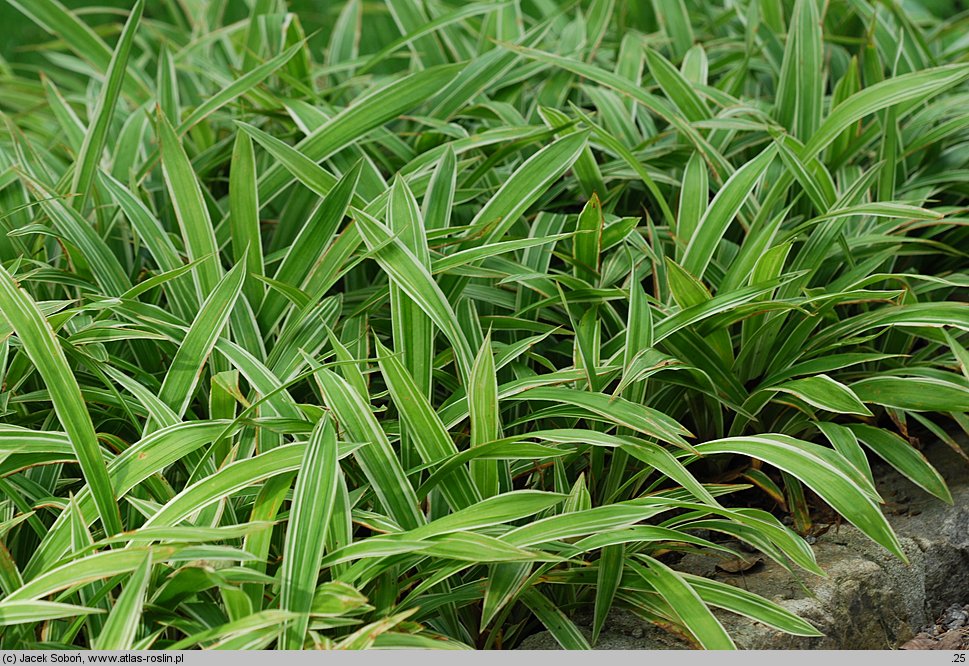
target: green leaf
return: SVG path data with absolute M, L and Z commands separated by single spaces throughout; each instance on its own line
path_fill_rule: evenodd
M 122 530 L 119 510 L 105 466 L 105 458 L 101 451 L 92 421 L 79 386 L 56 335 L 36 304 L 4 268 L 0 266 L 0 313 L 16 333 L 26 353 L 44 381 L 57 415 L 73 446 L 85 480 L 92 489 L 94 501 L 106 532 L 110 535 Z
M 321 369 L 315 375 L 327 406 L 333 410 L 342 429 L 348 433 L 352 441 L 367 443 L 355 452 L 355 457 L 381 504 L 393 519 L 406 529 L 415 528 L 425 522 L 414 489 L 410 484 L 390 443 L 372 411 L 367 396 L 360 395 L 340 376 L 329 370 Z
M 378 362 L 392 400 L 396 405 L 401 419 L 412 432 L 420 434 L 414 440 L 414 444 L 425 464 L 439 463 L 458 454 L 458 449 L 428 399 L 420 390 L 397 356 L 375 339 L 375 347 L 378 354 Z M 453 510 L 459 510 L 475 504 L 481 498 L 466 467 L 460 466 L 453 470 L 442 482 L 442 492 Z
M 846 427 L 864 444 L 881 458 L 918 486 L 947 503 L 952 503 L 952 496 L 942 476 L 928 461 L 924 455 L 899 436 L 889 431 L 864 424 L 850 424 Z
M 694 637 L 704 649 L 735 649 L 735 645 L 723 627 L 685 577 L 654 558 L 641 554 L 639 558 L 648 566 L 638 566 L 633 569 L 667 602 L 682 624 Z
M 246 262 L 242 261 L 226 274 L 206 299 L 173 358 L 158 395 L 159 399 L 174 410 L 179 417 L 183 416 L 188 408 L 200 379 L 203 368 L 225 325 L 241 291 L 245 275 Z
M 260 65 L 247 70 L 240 76 L 234 78 L 230 84 L 219 89 L 216 94 L 208 97 L 191 112 L 177 127 L 177 133 L 182 136 L 213 113 L 233 100 L 249 91 L 291 60 L 306 44 L 301 41 Z
M 562 387 L 536 387 L 515 396 L 517 400 L 536 401 L 548 401 L 556 403 L 573 405 L 587 410 L 611 422 L 690 450 L 690 446 L 682 436 L 693 436 L 683 426 L 670 417 L 646 406 L 633 403 L 622 398 L 607 396 L 603 394 L 575 390 Z
M 576 235 L 573 244 L 573 257 L 575 261 L 575 270 L 576 276 L 594 285 L 599 271 L 602 234 L 604 223 L 601 204 L 596 194 L 593 194 L 577 218 Z
M 500 421 L 498 391 L 490 333 L 485 338 L 473 365 L 468 390 L 468 397 L 471 428 L 471 446 L 475 447 L 499 439 L 500 435 Z M 498 468 L 495 462 L 481 459 L 471 461 L 471 472 L 476 488 L 483 498 L 498 495 L 499 489 Z
M 14 601 L 4 600 L 0 605 L 0 626 L 33 623 L 92 614 L 104 612 L 100 609 L 84 607 L 61 603 L 42 601 Z
M 734 612 L 792 635 L 815 637 L 824 635 L 807 622 L 781 606 L 739 587 L 715 580 L 681 572 L 682 578 L 692 587 L 706 604 Z
M 592 648 L 582 633 L 574 623 L 567 617 L 563 611 L 554 604 L 544 595 L 535 588 L 528 588 L 521 593 L 520 599 L 538 618 L 563 649 L 572 650 L 588 650 Z
M 478 212 L 470 224 L 473 235 L 482 234 L 485 242 L 492 242 L 502 238 L 524 212 L 558 179 L 575 163 L 585 147 L 588 137 L 588 132 L 568 134 L 540 150 L 522 164 L 504 183 L 491 199 Z
M 470 377 L 474 356 L 448 300 L 427 269 L 420 261 L 387 227 L 365 212 L 353 209 L 352 213 L 359 227 L 360 234 L 375 258 L 397 286 L 421 307 L 424 312 L 442 332 L 452 345 L 456 360 L 464 378 Z
M 755 436 L 726 438 L 698 444 L 695 448 L 702 454 L 731 453 L 750 456 L 764 461 L 796 477 L 811 489 L 856 527 L 872 539 L 903 560 L 907 560 L 898 539 L 871 496 L 860 488 L 854 475 L 859 474 L 849 462 L 830 450 L 780 434 L 767 434 Z
M 75 208 L 84 209 L 107 141 L 108 133 L 126 74 L 128 62 L 135 36 L 144 8 L 144 0 L 137 0 L 132 8 L 108 67 L 106 78 L 92 116 L 75 164 L 72 185 L 72 190 L 77 196 Z
M 695 231 L 688 241 L 683 256 L 683 268 L 698 279 L 702 278 L 729 226 L 775 157 L 776 149 L 771 146 L 764 150 L 755 158 L 736 171 L 723 185 L 699 221 Z
M 259 215 L 259 204 L 256 185 L 256 169 L 254 153 L 251 139 L 244 132 L 239 132 L 236 136 L 232 153 L 229 188 L 229 215 L 233 254 L 236 263 L 246 262 L 246 273 L 243 290 L 250 304 L 255 308 L 263 301 L 264 289 L 256 278 L 265 275 Z
M 665 94 L 677 107 L 685 118 L 691 122 L 697 122 L 710 118 L 710 112 L 703 100 L 696 92 L 693 87 L 668 60 L 654 50 L 646 48 L 646 59 L 650 72 L 659 84 Z
M 867 87 L 851 96 L 833 109 L 820 125 L 817 131 L 806 141 L 804 155 L 813 156 L 825 148 L 853 123 L 884 108 L 910 102 L 922 102 L 946 89 L 959 84 L 969 78 L 969 65 L 960 65 L 943 66 L 893 77 Z
M 801 140 L 806 141 L 816 132 L 821 118 L 824 90 L 823 74 L 824 70 L 821 23 L 816 0 L 796 0 L 789 29 L 776 95 L 777 101 L 775 115 L 777 120 Z
M 212 291 L 221 278 L 223 273 L 213 226 L 193 167 L 178 137 L 166 118 L 159 113 L 157 126 L 159 137 L 164 178 L 179 226 L 186 251 L 190 260 L 199 263 L 196 269 L 196 286 L 199 302 Z
M 302 649 L 316 589 L 317 580 L 340 471 L 338 463 L 336 433 L 331 420 L 325 415 L 314 429 L 306 448 L 296 481 L 280 572 L 280 607 L 297 615 L 287 626 L 280 639 L 279 649 Z
M 404 113 L 409 112 L 440 90 L 459 73 L 460 66 L 444 65 L 427 69 L 393 80 L 366 93 L 303 139 L 295 146 L 296 150 L 315 162 L 321 161 L 353 142 L 371 130 Z M 259 197 L 265 204 L 275 198 L 288 185 L 288 180 L 280 165 L 274 165 L 260 178 Z
M 919 411 L 969 412 L 969 391 L 959 377 L 949 381 L 936 378 L 877 376 L 861 380 L 852 384 L 851 388 L 861 401 L 904 410 Z
M 135 569 L 110 613 L 104 626 L 94 643 L 93 648 L 99 650 L 128 650 L 133 649 L 138 628 L 140 624 L 146 593 L 150 579 L 152 559 L 150 550 L 143 558 L 142 563 Z
M 766 389 L 790 394 L 818 408 L 837 413 L 871 416 L 871 412 L 866 408 L 850 388 L 826 375 L 822 374 L 816 376 L 793 380 Z
M 617 544 L 603 547 L 598 563 L 592 639 L 592 643 L 595 644 L 608 618 L 608 614 L 612 607 L 624 570 L 625 550 L 622 544 Z

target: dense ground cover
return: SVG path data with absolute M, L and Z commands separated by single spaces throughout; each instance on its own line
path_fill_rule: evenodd
M 508 648 L 544 626 L 568 649 L 594 644 L 569 619 L 576 609 L 593 609 L 597 634 L 611 608 L 622 607 L 711 649 L 733 644 L 709 608 L 726 608 L 796 634 L 815 630 L 766 599 L 674 570 L 677 552 L 740 539 L 801 575 L 820 574 L 804 535 L 838 515 L 902 558 L 873 484 L 868 457 L 877 456 L 942 501 L 950 497 L 941 477 L 918 451 L 918 435 L 944 438 L 968 429 L 966 262 L 969 185 L 969 15 L 946 3 L 782 0 L 557 3 L 549 0 L 466 3 L 411 0 L 342 3 L 314 35 L 278 0 L 257 0 L 238 17 L 224 0 L 136 3 L 127 11 L 65 7 L 54 0 L 5 0 L 46 37 L 0 64 L 0 402 L 0 647 L 223 648 L 377 647 Z

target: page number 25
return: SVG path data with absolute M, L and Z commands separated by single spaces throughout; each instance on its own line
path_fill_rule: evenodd
M 951 663 L 966 663 L 966 653 L 955 653 Z

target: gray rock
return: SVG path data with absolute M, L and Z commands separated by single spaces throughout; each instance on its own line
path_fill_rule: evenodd
M 969 612 L 968 612 L 956 604 L 947 608 L 941 623 L 946 629 L 951 630 L 964 627 L 969 619 Z

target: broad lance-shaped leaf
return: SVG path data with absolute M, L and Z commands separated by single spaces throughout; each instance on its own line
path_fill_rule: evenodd
M 871 416 L 871 412 L 867 409 L 850 388 L 826 375 L 822 374 L 815 376 L 789 381 L 767 389 L 791 394 L 818 408 L 837 413 Z
M 289 286 L 302 289 L 336 234 L 351 202 L 354 198 L 361 171 L 359 162 L 343 176 L 309 214 L 304 225 L 286 252 L 274 275 L 274 279 Z M 259 319 L 265 331 L 275 326 L 286 307 L 287 300 L 270 290 L 266 295 L 259 313 Z
M 594 605 L 594 617 L 592 643 L 596 642 L 612 608 L 615 596 L 622 579 L 625 559 L 625 550 L 623 544 L 616 544 L 602 548 L 599 560 L 596 584 L 596 595 Z
M 239 427 L 223 421 L 191 421 L 158 430 L 126 449 L 107 466 L 107 474 L 117 496 L 123 496 L 136 485 L 206 444 L 213 442 L 219 437 L 232 435 Z M 25 575 L 30 579 L 45 571 L 60 559 L 70 549 L 71 523 L 70 511 L 59 514 L 25 569 Z M 95 519 L 96 496 L 92 492 L 92 486 L 89 480 L 87 485 L 76 494 L 75 499 L 86 525 L 90 525 Z
M 781 434 L 766 434 L 757 436 L 734 437 L 712 441 L 696 445 L 696 450 L 705 455 L 729 453 L 757 458 L 797 478 L 816 493 L 847 520 L 872 539 L 903 560 L 908 561 L 898 539 L 872 497 L 858 486 L 857 472 L 848 460 L 828 449 Z
M 854 383 L 851 388 L 861 401 L 904 410 L 918 411 L 969 412 L 969 389 L 961 376 L 952 374 L 954 380 L 948 381 L 937 378 L 880 376 L 870 377 Z
M 506 48 L 510 48 L 532 59 L 557 66 L 594 81 L 632 99 L 671 124 L 679 132 L 713 165 L 715 173 L 724 178 L 732 171 L 732 167 L 720 153 L 716 151 L 690 123 L 686 122 L 666 99 L 649 93 L 642 87 L 619 75 L 594 65 L 571 58 L 534 49 L 502 44 Z
M 463 531 L 471 531 L 508 523 L 534 515 L 562 502 L 567 496 L 557 493 L 532 490 L 517 490 L 484 499 L 476 505 L 457 511 L 400 535 L 409 539 L 424 539 L 439 535 Z M 523 545 L 502 538 L 514 545 Z
M 680 576 L 692 587 L 706 604 L 734 612 L 790 634 L 802 636 L 820 636 L 824 635 L 807 622 L 784 608 L 744 589 L 728 583 L 681 572 Z
M 99 552 L 61 564 L 40 573 L 0 603 L 34 600 L 75 586 L 82 583 L 119 575 L 134 571 L 145 564 L 147 554 L 151 552 L 155 561 L 170 560 L 182 546 L 156 546 L 151 548 L 145 547 L 137 547 Z
M 588 132 L 579 132 L 564 136 L 542 149 L 523 163 L 478 213 L 471 222 L 472 233 L 479 231 L 486 231 L 484 242 L 489 243 L 502 238 L 522 214 L 559 178 L 572 166 L 583 150 L 588 139 Z
M 219 501 L 243 489 L 267 480 L 299 469 L 305 455 L 306 443 L 296 443 L 277 447 L 255 456 L 236 461 L 224 466 L 214 473 L 185 488 L 149 518 L 143 527 L 154 528 L 176 525 L 200 509 Z
M 536 387 L 514 396 L 517 400 L 534 400 L 568 404 L 585 409 L 609 421 L 677 445 L 688 450 L 694 450 L 682 437 L 693 435 L 674 419 L 654 409 L 621 398 L 561 387 Z
M 693 238 L 700 220 L 707 207 L 709 196 L 709 190 L 707 168 L 700 153 L 694 151 L 688 161 L 684 170 L 679 200 L 679 208 L 676 220 L 676 229 L 677 241 L 675 254 L 677 261 L 681 261 L 686 244 Z
M 729 226 L 776 155 L 776 146 L 770 145 L 755 158 L 736 171 L 727 181 L 710 204 L 689 240 L 683 255 L 682 267 L 698 279 L 702 278 Z
M 71 441 L 86 482 L 90 487 L 105 530 L 110 536 L 122 530 L 120 513 L 109 479 L 96 433 L 79 386 L 57 337 L 35 303 L 4 268 L 0 265 L 0 313 L 16 333 L 25 351 L 43 380 L 58 418 Z
M 575 428 L 571 429 L 555 429 L 532 431 L 529 436 L 540 441 L 571 444 L 579 446 L 588 445 L 620 449 L 656 469 L 686 489 L 700 501 L 715 506 L 719 506 L 716 500 L 673 454 L 661 445 L 632 437 L 621 436 L 584 429 Z
M 501 2 L 488 2 L 471 4 L 455 9 L 429 21 L 422 19 L 418 25 L 371 56 L 367 60 L 356 72 L 357 75 L 365 74 L 404 46 L 408 46 L 423 41 L 424 36 L 431 34 L 451 24 L 456 23 L 472 16 L 498 11 L 505 3 Z M 349 2 L 343 11 L 353 10 L 355 3 Z M 334 28 L 333 40 L 341 39 Z M 344 58 L 343 62 L 354 60 L 356 55 L 352 57 Z M 401 3 L 393 3 L 399 7 Z M 440 63 L 424 63 L 431 65 Z
M 840 135 L 843 130 L 862 118 L 888 107 L 909 102 L 924 101 L 944 90 L 969 79 L 969 64 L 953 64 L 897 76 L 867 87 L 848 98 L 831 110 L 816 132 L 807 139 L 802 157 L 810 158 L 825 148 Z
M 778 121 L 797 137 L 804 141 L 808 140 L 817 129 L 821 116 L 824 93 L 823 82 L 824 71 L 821 23 L 816 0 L 797 0 L 794 8 L 777 89 L 775 114 Z
M 434 332 L 432 322 L 422 309 L 421 305 L 406 295 L 400 287 L 392 284 L 390 292 L 391 322 L 395 350 L 400 353 L 404 364 L 422 394 L 430 398 L 432 387 L 434 344 Z M 431 268 L 430 259 L 425 230 L 416 199 L 404 180 L 398 175 L 392 184 L 388 209 L 388 227 L 429 274 Z M 405 431 L 402 435 L 402 445 L 405 451 L 410 450 L 411 437 L 419 434 Z
M 407 35 L 415 32 L 428 22 L 428 17 L 421 3 L 411 2 L 407 0 L 387 0 L 386 5 L 394 21 L 402 34 Z M 439 41 L 432 36 L 420 35 L 415 35 L 409 45 L 416 63 L 422 68 L 438 65 L 449 62 Z
M 917 485 L 946 502 L 952 504 L 952 496 L 942 476 L 928 461 L 923 454 L 899 436 L 887 430 L 864 424 L 848 424 L 847 428 L 864 444 L 876 454 Z
M 484 630 L 494 619 L 502 609 L 515 600 L 522 589 L 523 585 L 531 574 L 532 563 L 509 563 L 494 565 L 489 568 L 489 575 L 486 584 L 481 614 L 480 629 Z
M 24 176 L 23 181 L 40 201 L 40 206 L 50 219 L 58 235 L 77 248 L 84 262 L 88 264 L 94 280 L 106 295 L 119 296 L 131 288 L 131 283 L 123 267 L 116 256 L 90 223 L 53 191 L 30 176 Z
M 243 261 L 239 263 L 222 279 L 203 304 L 196 318 L 174 356 L 159 393 L 159 398 L 180 416 L 184 415 L 191 401 L 205 364 L 223 330 L 242 288 L 246 266 L 244 254 Z
M 222 88 L 214 95 L 207 98 L 193 110 L 191 114 L 178 125 L 177 131 L 179 135 L 183 135 L 189 130 L 202 121 L 208 116 L 257 85 L 289 61 L 304 47 L 304 43 L 300 42 L 262 64 L 247 70 L 239 76 L 233 79 L 230 84 Z
M 653 0 L 653 8 L 662 28 L 670 39 L 677 60 L 683 57 L 695 40 L 690 18 L 686 3 L 682 0 Z
M 598 534 L 618 528 L 629 526 L 652 517 L 668 509 L 665 505 L 645 506 L 627 503 L 615 503 L 542 518 L 511 530 L 502 537 L 503 540 L 519 547 L 527 547 L 574 537 Z
M 574 269 L 577 276 L 594 285 L 599 270 L 600 256 L 604 222 L 601 203 L 594 193 L 577 218 L 576 229 L 576 235 L 573 241 L 573 256 L 575 263 Z
M 336 433 L 331 419 L 326 414 L 311 434 L 296 481 L 280 571 L 280 609 L 295 612 L 298 616 L 288 624 L 280 639 L 279 649 L 301 649 L 304 642 L 318 577 L 322 555 L 338 482 L 339 469 Z
M 710 112 L 702 98 L 696 92 L 693 87 L 672 64 L 660 54 L 652 49 L 646 48 L 646 60 L 651 74 L 663 90 L 669 100 L 674 103 L 686 119 L 693 123 L 710 118 Z
M 655 558 L 640 554 L 639 557 L 647 566 L 637 566 L 633 569 L 666 601 L 685 627 L 690 631 L 704 649 L 734 649 L 734 643 L 721 624 L 701 598 L 680 573 L 675 571 Z
M 423 201 L 421 213 L 427 230 L 447 228 L 450 224 L 457 178 L 457 162 L 455 152 L 449 144 L 436 167 L 430 181 Z
M 158 267 L 167 272 L 183 269 L 185 265 L 172 241 L 159 221 L 139 198 L 123 184 L 104 172 L 100 172 L 100 184 L 109 193 L 113 202 L 119 206 L 136 232 L 139 239 L 151 254 Z M 186 316 L 196 311 L 198 306 L 198 297 L 194 290 L 180 280 L 167 284 L 166 289 L 175 306 L 175 314 Z
M 520 598 L 523 604 L 529 608 L 542 623 L 563 649 L 570 650 L 589 650 L 591 647 L 583 634 L 568 616 L 557 606 L 537 589 L 533 587 L 528 587 L 521 593 Z
M 276 164 L 284 167 L 296 180 L 321 197 L 326 197 L 338 180 L 335 176 L 288 144 L 277 138 L 259 129 L 241 121 L 236 121 L 236 126 L 253 139 L 273 157 Z M 364 205 L 360 200 L 359 205 Z M 257 197 L 261 195 L 257 191 Z
M 74 167 L 72 190 L 77 196 L 75 208 L 84 210 L 105 146 L 117 103 L 127 71 L 127 65 L 134 39 L 144 8 L 144 0 L 137 0 L 130 13 L 108 67 L 106 79 L 91 118 L 90 123 Z

